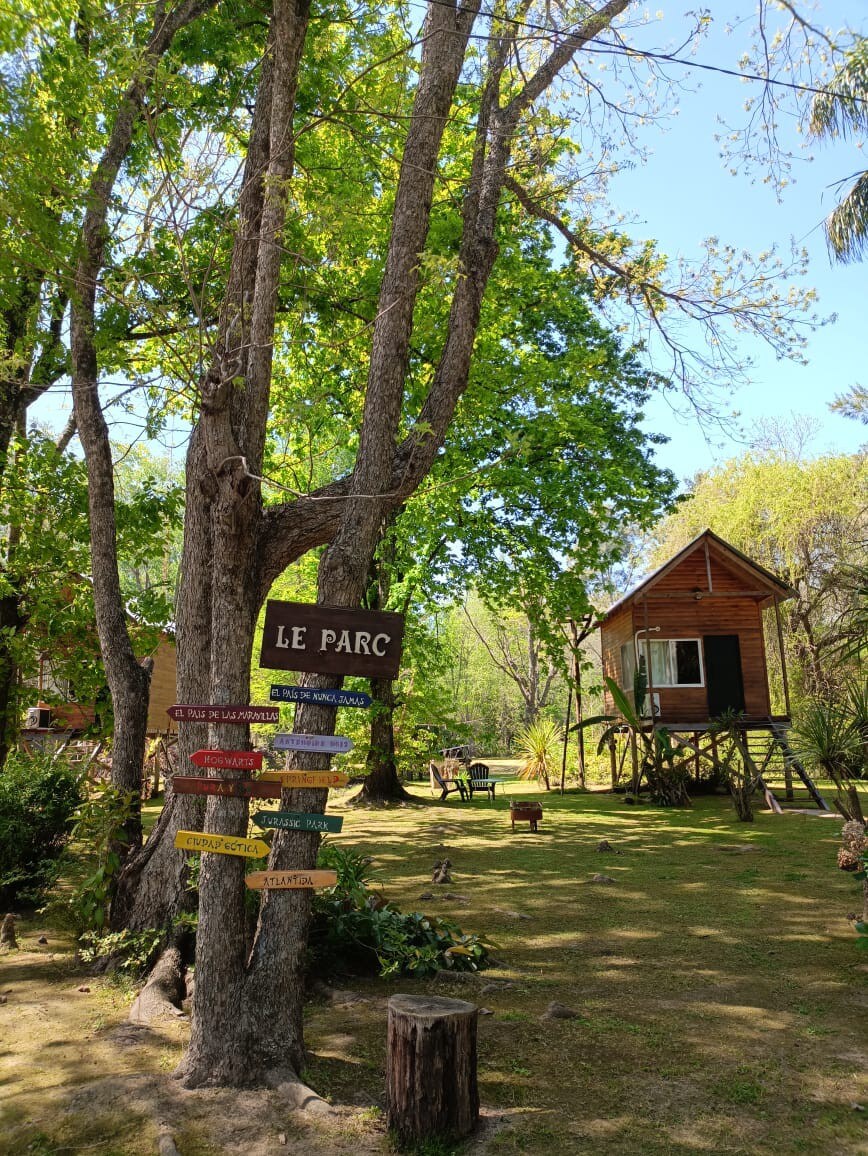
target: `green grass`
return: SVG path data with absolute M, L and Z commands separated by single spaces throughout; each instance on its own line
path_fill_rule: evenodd
M 859 905 L 858 884 L 834 865 L 841 823 L 795 815 L 776 817 L 758 810 L 754 824 L 740 824 L 726 798 L 702 798 L 683 811 L 630 805 L 603 793 L 542 794 L 534 784 L 511 782 L 499 787 L 497 800 L 434 802 L 425 786 L 412 787 L 420 805 L 383 810 L 347 808 L 348 792 L 335 792 L 330 807 L 345 816 L 343 832 L 334 839 L 373 857 L 386 896 L 404 909 L 446 915 L 495 941 L 498 966 L 478 977 L 385 981 L 334 976 L 334 986 L 355 989 L 369 1000 L 339 1008 L 317 1000 L 306 1008 L 307 1080 L 344 1113 L 338 1134 L 309 1152 L 353 1151 L 353 1136 L 365 1136 L 366 1152 L 390 1150 L 380 1110 L 384 1079 L 385 997 L 395 991 L 428 992 L 467 998 L 493 1012 L 479 1020 L 479 1087 L 483 1107 L 499 1122 L 484 1138 L 485 1153 L 539 1153 L 545 1156 L 694 1153 L 853 1153 L 868 1150 L 868 1116 L 851 1105 L 868 1103 L 864 1030 L 868 956 L 859 952 L 846 916 Z M 235 1143 L 259 1151 L 256 1116 L 244 1124 L 209 1107 L 179 1126 L 191 1152 L 222 1156 L 221 1127 L 249 1128 Z M 44 1069 L 45 1092 L 30 1114 L 41 1123 L 28 1137 L 49 1152 L 70 1142 L 50 1114 L 67 1103 L 67 1084 L 82 1071 Z M 98 1044 L 124 1012 L 116 995 L 89 1002 L 81 1027 Z M 540 796 L 545 816 L 536 836 L 524 824 L 510 831 L 508 799 Z M 169 1072 L 182 1042 L 172 1033 L 141 1054 L 152 1073 Z M 3 1073 L 12 1086 L 25 1086 L 37 1057 L 46 1065 L 51 1053 L 44 1046 L 16 1069 L 10 1058 Z M 431 885 L 432 863 L 447 856 L 453 861 L 452 885 Z M 575 1019 L 541 1019 L 551 1000 L 578 1011 Z M 76 982 L 65 972 L 61 978 L 68 1012 Z M 430 1153 L 476 1151 L 471 1145 L 431 1147 Z M 598 871 L 616 879 L 609 887 L 589 882 Z M 622 854 L 596 851 L 603 838 Z M 52 1032 L 52 1020 L 39 1020 L 41 1032 Z M 104 1052 L 103 1071 L 115 1061 Z M 72 1041 L 78 1020 L 66 1026 Z

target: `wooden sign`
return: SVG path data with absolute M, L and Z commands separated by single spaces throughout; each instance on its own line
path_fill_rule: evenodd
M 174 721 L 207 722 L 222 722 L 243 724 L 250 723 L 275 723 L 279 721 L 279 708 L 271 706 L 235 705 L 181 705 L 177 704 L 167 708 L 167 713 Z
M 277 870 L 254 872 L 245 877 L 246 886 L 252 890 L 271 889 L 302 889 L 334 886 L 337 882 L 337 872 L 329 870 Z
M 179 830 L 176 834 L 174 844 L 176 848 L 200 852 L 204 851 L 255 858 L 267 855 L 270 849 L 268 844 L 261 840 L 207 833 Z
M 402 647 L 404 618 L 397 614 L 271 600 L 267 602 L 260 662 L 262 668 L 392 678 L 398 675 Z
M 279 750 L 288 750 L 309 752 L 334 753 L 346 753 L 352 749 L 354 743 L 348 738 L 343 736 L 329 735 L 315 735 L 286 733 L 274 735 L 274 749 Z
M 344 787 L 348 781 L 348 775 L 329 771 L 271 771 L 263 773 L 257 781 L 269 783 L 280 783 L 287 789 Z
M 263 753 L 256 751 L 239 751 L 216 749 L 207 749 L 194 752 L 189 758 L 197 767 L 206 768 L 240 770 L 260 770 L 263 762 Z
M 301 702 L 349 707 L 369 707 L 372 701 L 369 695 L 363 692 L 357 692 L 332 689 L 321 689 L 291 685 L 273 684 L 270 689 L 270 697 L 272 701 Z
M 253 815 L 253 820 L 259 827 L 290 830 L 340 832 L 342 828 L 343 817 L 312 813 L 301 813 L 278 811 L 260 811 Z
M 191 794 L 241 798 L 279 798 L 281 790 L 280 784 L 275 782 L 249 779 L 235 780 L 176 775 L 172 781 L 173 790 L 179 794 Z

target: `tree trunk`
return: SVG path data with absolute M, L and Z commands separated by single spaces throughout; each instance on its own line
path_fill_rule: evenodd
M 5 764 L 9 752 L 19 728 L 18 710 L 19 704 L 16 691 L 17 677 L 17 668 L 12 650 L 12 641 L 24 622 L 20 597 L 17 591 L 13 590 L 0 600 L 0 771 Z
M 370 803 L 383 804 L 393 802 L 412 801 L 412 797 L 404 788 L 399 779 L 395 756 L 394 731 L 394 694 L 392 680 L 372 678 L 370 684 L 374 709 L 371 723 L 370 744 L 366 761 L 366 779 L 359 794 L 353 799 L 353 803 Z
M 400 1144 L 416 1144 L 429 1139 L 457 1140 L 470 1134 L 477 1126 L 479 1115 L 476 1047 L 478 1008 L 468 1001 L 426 996 L 393 995 L 388 1001 L 386 1080 L 386 1107 L 388 1128 L 395 1133 Z

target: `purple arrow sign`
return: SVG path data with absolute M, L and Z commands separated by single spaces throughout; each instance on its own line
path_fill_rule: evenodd
M 274 749 L 279 750 L 289 750 L 310 752 L 345 753 L 351 750 L 354 743 L 347 737 L 331 735 L 315 735 L 286 733 L 274 735 Z

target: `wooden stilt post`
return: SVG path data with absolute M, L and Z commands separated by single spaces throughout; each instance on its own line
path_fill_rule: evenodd
M 572 710 L 572 685 L 568 690 L 568 701 L 566 713 L 566 718 L 564 730 L 560 791 L 562 795 L 565 793 L 565 782 L 570 722 Z
M 617 787 L 618 779 L 617 752 L 617 747 L 614 735 L 611 735 L 608 741 L 610 760 L 611 786 L 613 791 Z

